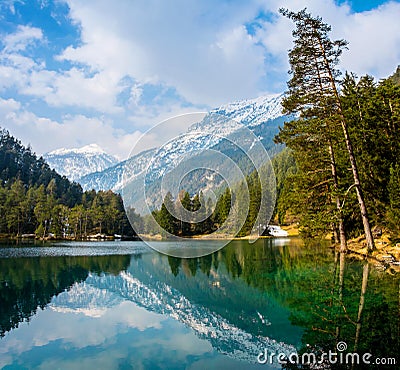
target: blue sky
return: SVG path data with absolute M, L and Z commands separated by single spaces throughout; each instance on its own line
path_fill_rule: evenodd
M 400 59 L 400 1 L 266 0 L 205 0 L 143 1 L 121 0 L 117 2 L 109 0 L 0 0 L 0 124 L 40 154 L 61 147 L 76 147 L 95 142 L 109 152 L 122 158 L 126 157 L 141 133 L 160 121 L 182 113 L 205 110 L 240 99 L 253 98 L 265 94 L 285 91 L 288 70 L 287 51 L 291 46 L 291 23 L 276 13 L 281 6 L 296 10 L 306 7 L 314 14 L 322 16 L 332 27 L 332 38 L 346 38 L 349 42 L 349 49 L 342 57 L 341 68 L 361 75 L 367 73 L 379 79 L 394 73 Z

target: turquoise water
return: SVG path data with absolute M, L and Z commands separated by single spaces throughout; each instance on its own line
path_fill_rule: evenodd
M 258 363 L 260 353 L 298 354 L 334 350 L 339 342 L 346 342 L 347 351 L 372 354 L 374 358 L 399 356 L 399 278 L 364 262 L 342 258 L 324 244 L 303 245 L 298 239 L 264 239 L 250 245 L 247 241 L 235 241 L 214 254 L 194 259 L 183 259 L 165 256 L 150 249 L 142 242 L 59 243 L 46 245 L 0 246 L 0 368 L 11 369 L 240 369 L 289 367 L 273 361 L 262 365 Z M 342 364 L 328 364 L 332 368 L 351 368 Z M 363 364 L 358 368 L 375 368 Z

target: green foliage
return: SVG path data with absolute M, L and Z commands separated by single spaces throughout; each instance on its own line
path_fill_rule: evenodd
M 246 177 L 246 184 L 242 184 L 247 186 L 249 193 L 249 198 L 248 202 L 249 206 L 248 212 L 243 226 L 239 232 L 237 236 L 245 236 L 250 234 L 253 230 L 253 226 L 257 227 L 259 225 L 255 225 L 258 215 L 260 211 L 261 201 L 261 185 L 259 176 L 257 171 L 253 171 L 250 175 Z M 241 196 L 239 192 L 238 197 Z M 239 208 L 241 205 L 239 203 Z
M 284 224 L 286 220 L 286 216 L 290 209 L 294 207 L 293 200 L 295 196 L 294 187 L 295 176 L 297 172 L 297 166 L 293 154 L 293 152 L 287 148 L 271 159 L 276 178 L 276 185 L 277 199 L 274 213 L 277 217 L 279 224 Z
M 46 230 L 42 223 L 41 222 L 35 231 L 35 235 L 39 238 L 44 238 L 46 235 Z
M 156 215 L 156 219 L 158 223 L 162 229 L 162 236 L 166 237 L 169 235 L 164 232 L 174 235 L 178 234 L 177 233 L 178 227 L 178 223 L 177 219 L 173 216 L 169 210 L 174 211 L 174 206 L 172 198 L 172 193 L 168 192 L 165 197 L 162 205 L 160 210 Z
M 34 233 L 39 237 L 45 237 L 51 234 L 55 237 L 67 237 L 80 239 L 94 233 L 133 235 L 133 231 L 126 216 L 120 195 L 115 194 L 110 191 L 105 192 L 99 191 L 91 202 L 84 204 L 77 204 L 70 208 L 63 204 L 46 191 L 42 185 L 37 188 L 31 187 L 26 191 L 20 180 L 16 180 L 9 189 L 5 187 L 0 187 L 0 198 L 4 199 L 1 208 L 1 214 L 5 216 L 0 223 L 0 233 L 6 233 L 12 235 L 30 234 Z
M 151 234 L 161 233 L 161 236 L 166 237 L 170 234 L 178 236 L 188 237 L 198 235 L 210 234 L 218 230 L 220 234 L 239 236 L 243 236 L 257 232 L 257 228 L 256 221 L 261 213 L 260 222 L 264 222 L 263 227 L 267 222 L 266 218 L 268 214 L 272 214 L 272 207 L 275 205 L 270 202 L 264 202 L 267 204 L 261 205 L 262 189 L 270 193 L 276 191 L 267 184 L 262 188 L 259 175 L 257 171 L 253 171 L 245 180 L 234 185 L 233 192 L 228 188 L 222 189 L 214 207 L 210 198 L 206 201 L 202 192 L 198 193 L 191 198 L 189 193 L 185 190 L 181 191 L 175 203 L 170 193 L 167 194 L 159 210 L 153 211 L 153 216 L 159 225 L 154 225 L 150 219 L 145 218 L 146 228 L 147 232 Z M 173 217 L 169 210 L 175 210 L 177 218 Z M 180 212 L 189 211 L 183 219 Z M 262 171 L 268 171 L 270 166 L 266 166 Z M 163 232 L 160 227 L 168 232 Z M 206 217 L 207 214 L 211 216 Z
M 399 233 L 393 221 L 399 208 L 399 204 L 393 204 L 391 200 L 396 188 L 399 188 L 399 181 L 395 185 L 396 171 L 400 163 L 400 144 L 398 139 L 400 127 L 400 86 L 394 84 L 391 79 L 383 80 L 377 85 L 370 76 L 364 76 L 359 79 L 354 75 L 347 74 L 343 82 L 342 103 L 345 115 L 349 123 L 349 131 L 354 143 L 355 152 L 358 158 L 360 178 L 362 182 L 366 200 L 373 220 L 377 224 L 388 224 L 393 231 Z M 360 223 L 360 217 L 354 212 L 353 223 Z M 350 202 L 348 204 L 348 209 L 355 209 L 356 201 Z
M 181 193 L 179 199 L 178 197 L 178 202 L 180 202 L 182 208 L 182 214 L 186 209 L 186 211 L 193 212 L 193 207 L 192 200 L 188 192 L 186 191 L 185 191 Z M 180 221 L 179 224 L 180 234 L 183 235 L 190 235 L 192 232 L 192 227 L 190 222 L 184 221 Z M 183 218 L 181 214 L 179 218 L 181 220 L 185 220 L 184 216 Z
M 214 212 L 212 216 L 212 219 L 216 227 L 217 228 L 222 226 L 222 225 L 226 220 L 229 214 L 231 206 L 231 194 L 229 188 L 226 188 L 217 201 L 215 207 Z
M 314 235 L 342 228 L 344 215 L 340 206 L 343 191 L 341 182 L 342 176 L 340 164 L 346 160 L 345 151 L 346 147 L 342 137 L 342 117 L 340 109 L 340 103 L 336 86 L 340 73 L 336 66 L 340 56 L 347 43 L 343 40 L 332 41 L 329 37 L 330 26 L 322 22 L 321 17 L 313 17 L 305 9 L 299 12 L 292 12 L 281 8 L 280 12 L 294 22 L 296 27 L 293 32 L 294 46 L 289 52 L 289 60 L 291 67 L 291 78 L 288 82 L 288 91 L 282 103 L 285 113 L 298 113 L 298 119 L 290 122 L 286 121 L 275 141 L 286 144 L 292 150 L 298 170 L 295 176 L 296 202 L 295 212 L 299 214 L 302 228 L 310 235 Z M 343 236 L 342 242 L 345 246 L 344 234 Z
M 383 223 L 386 207 L 389 202 L 387 190 L 391 168 L 399 162 L 400 148 L 398 137 L 400 126 L 400 87 L 395 85 L 389 80 L 385 80 L 377 85 L 370 76 L 363 76 L 358 81 L 354 75 L 346 75 L 343 84 L 343 92 L 342 103 L 349 125 L 349 131 L 352 137 L 359 164 L 360 176 L 367 201 L 376 223 Z
M 71 206 L 81 201 L 82 189 L 80 185 L 76 183 L 71 183 L 66 177 L 62 177 L 49 167 L 47 163 L 41 157 L 39 158 L 31 151 L 30 147 L 25 147 L 4 129 L 0 129 L 0 184 L 5 187 L 19 178 L 26 188 L 31 187 L 38 187 L 42 185 L 46 188 L 64 205 Z
M 287 113 L 300 112 L 302 118 L 325 117 L 336 113 L 336 90 L 332 84 L 336 82 L 340 74 L 339 70 L 334 67 L 338 64 L 339 58 L 347 44 L 345 40 L 338 40 L 332 41 L 328 35 L 331 30 L 330 26 L 324 23 L 320 17 L 313 17 L 304 9 L 298 12 L 294 12 L 284 9 L 280 9 L 281 14 L 289 18 L 295 23 L 296 27 L 293 32 L 294 46 L 289 52 L 289 60 L 291 67 L 290 72 L 292 76 L 288 83 L 289 90 L 282 104 Z
M 112 192 L 94 191 L 83 192 L 80 186 L 59 175 L 54 171 L 41 159 L 31 152 L 30 148 L 26 148 L 5 130 L 0 130 L 0 137 L 0 233 L 12 235 L 31 234 L 35 233 L 39 237 L 45 237 L 50 235 L 57 237 L 81 238 L 93 233 L 133 235 L 133 231 L 125 214 L 121 196 Z
M 153 211 L 153 215 L 158 225 L 155 225 L 145 219 L 149 226 L 146 228 L 148 233 L 161 233 L 161 237 L 169 237 L 173 235 L 185 237 L 196 235 L 210 233 L 215 225 L 210 221 L 210 217 L 204 220 L 206 212 L 206 207 L 203 195 L 201 192 L 193 197 L 186 191 L 182 191 L 178 196 L 178 198 L 175 203 L 170 192 L 167 193 L 162 204 L 160 209 Z M 191 217 L 190 221 L 182 221 L 187 218 L 188 213 Z M 174 217 L 172 213 L 177 214 L 178 218 Z M 182 213 L 186 213 L 186 216 Z M 185 211 L 191 212 L 187 213 Z
M 400 164 L 396 163 L 394 167 L 391 167 L 390 172 L 390 179 L 388 187 L 389 203 L 387 214 L 387 221 L 389 225 L 395 234 L 398 239 L 400 236 Z
M 288 83 L 288 91 L 282 104 L 286 113 L 298 113 L 298 119 L 285 123 L 275 141 L 286 144 L 291 150 L 295 164 L 292 171 L 287 173 L 283 182 L 278 178 L 278 200 L 276 212 L 280 223 L 288 211 L 299 216 L 301 229 L 309 236 L 323 235 L 330 232 L 338 236 L 338 230 L 344 228 L 348 236 L 356 236 L 364 229 L 366 235 L 370 235 L 369 219 L 376 224 L 388 224 L 388 214 L 395 218 L 392 208 L 388 213 L 389 199 L 388 187 L 392 171 L 399 162 L 400 87 L 390 79 L 375 84 L 371 77 L 365 76 L 358 80 L 353 74 L 347 74 L 341 82 L 337 65 L 340 57 L 347 44 L 344 40 L 332 41 L 328 36 L 331 28 L 318 17 L 313 17 L 304 10 L 297 12 L 281 9 L 281 13 L 293 21 L 297 27 L 293 30 L 294 46 L 289 52 L 291 78 Z M 275 170 L 285 168 L 278 158 L 274 164 Z M 369 249 L 374 247 L 371 237 L 368 242 Z M 340 92 L 337 86 L 341 83 Z
M 292 157 L 295 163 L 286 175 L 282 157 L 288 156 L 285 152 L 272 159 L 277 177 L 277 187 L 278 199 L 276 211 L 280 224 L 284 219 L 282 215 L 289 211 L 300 217 L 300 223 L 307 235 L 312 236 L 329 232 L 335 218 L 331 218 L 336 213 L 334 201 L 335 194 L 339 194 L 344 204 L 343 213 L 347 232 L 350 236 L 359 234 L 362 229 L 362 222 L 358 209 L 358 203 L 355 192 L 351 187 L 353 181 L 342 142 L 338 141 L 339 134 L 332 136 L 331 142 L 335 151 L 338 177 L 338 189 L 334 191 L 330 168 L 329 152 L 323 142 L 323 133 L 313 128 L 313 119 L 286 122 L 277 139 L 287 144 L 292 150 Z M 349 131 L 357 160 L 360 179 L 371 218 L 376 224 L 387 225 L 398 234 L 396 223 L 399 205 L 391 203 L 390 197 L 399 188 L 399 182 L 394 179 L 400 156 L 399 128 L 400 122 L 400 87 L 385 79 L 377 85 L 370 76 L 364 76 L 358 79 L 353 75 L 347 74 L 342 82 L 341 99 L 344 114 L 349 126 Z

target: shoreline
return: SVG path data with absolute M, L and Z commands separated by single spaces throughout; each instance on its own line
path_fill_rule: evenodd
M 400 273 L 400 243 L 392 244 L 387 235 L 384 235 L 375 238 L 375 250 L 371 252 L 368 252 L 364 236 L 359 237 L 348 241 L 348 249 L 347 254 L 358 259 L 367 260 L 376 265 L 383 267 L 385 271 L 393 274 Z
M 384 271 L 393 274 L 400 273 L 400 243 L 394 244 L 390 239 L 389 233 L 383 231 L 382 235 L 374 237 L 375 249 L 371 253 L 367 249 L 367 243 L 364 235 L 351 239 L 347 240 L 347 251 L 345 252 L 347 256 L 361 260 L 366 260 L 378 267 L 383 267 Z M 339 252 L 340 244 L 333 244 L 332 247 Z
M 384 271 L 394 274 L 400 273 L 400 243 L 394 244 L 390 239 L 390 234 L 386 230 L 381 235 L 374 238 L 376 250 L 368 252 L 366 245 L 366 241 L 364 235 L 351 239 L 347 240 L 347 247 L 346 256 L 360 260 L 367 260 L 376 266 L 383 267 Z M 172 239 L 163 239 L 161 235 L 145 235 L 141 238 L 119 238 L 105 235 L 101 237 L 97 235 L 92 235 L 82 239 L 76 238 L 41 237 L 39 238 L 32 234 L 27 235 L 15 236 L 4 234 L 0 234 L 0 241 L 9 241 L 37 242 L 78 241 L 91 241 L 95 242 L 108 241 L 122 241 L 129 240 L 138 241 L 142 240 L 157 241 L 174 240 Z M 289 233 L 286 237 L 264 236 L 253 236 L 249 235 L 241 237 L 232 237 L 226 234 L 214 235 L 200 235 L 184 238 L 188 240 L 231 240 L 238 241 L 264 239 L 283 239 L 300 238 L 299 231 L 296 225 L 281 226 L 281 228 Z M 331 244 L 332 248 L 339 250 L 339 244 Z
M 51 236 L 43 237 L 38 237 L 34 235 L 24 236 L 19 236 L 4 234 L 0 234 L 0 241 L 5 241 L 9 240 L 16 241 L 35 241 L 46 242 L 69 241 L 112 241 L 137 241 L 142 240 L 138 237 L 134 236 L 127 236 L 117 237 L 110 235 L 99 236 L 93 235 L 95 236 L 89 236 L 81 238 L 63 237 L 55 237 Z

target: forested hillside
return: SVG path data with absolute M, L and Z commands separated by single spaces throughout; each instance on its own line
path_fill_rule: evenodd
M 120 196 L 110 191 L 106 192 L 83 191 L 80 185 L 61 176 L 49 167 L 42 158 L 38 158 L 30 149 L 25 147 L 5 130 L 0 130 L 0 233 L 12 236 L 35 233 L 39 237 L 43 238 L 50 235 L 54 237 L 83 238 L 91 234 L 98 233 L 111 235 L 116 234 L 132 235 L 133 231 L 128 222 Z
M 21 142 L 12 137 L 7 130 L 0 129 L 0 184 L 9 188 L 16 179 L 20 180 L 25 187 L 38 187 L 42 184 L 45 188 L 51 184 L 53 195 L 63 204 L 67 206 L 72 206 L 81 201 L 82 193 L 82 189 L 80 185 L 76 183 L 72 183 L 65 177 L 61 176 L 49 167 L 42 157 L 38 158 L 31 150 L 30 147 L 24 147 Z

